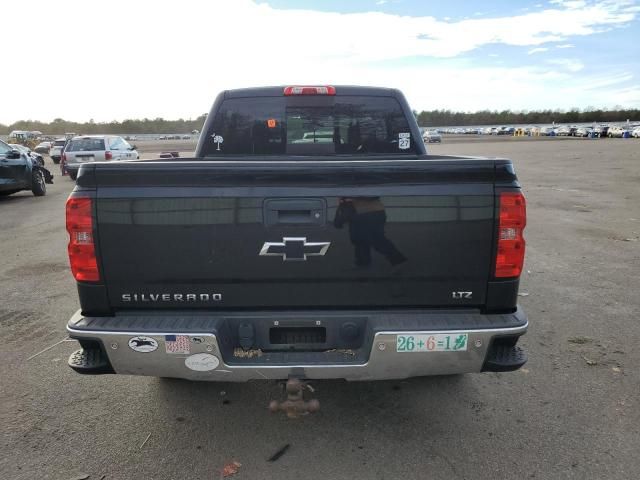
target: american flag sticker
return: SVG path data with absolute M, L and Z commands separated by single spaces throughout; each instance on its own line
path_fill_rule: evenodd
M 189 336 L 183 335 L 165 335 L 165 341 L 166 353 L 173 354 L 190 354 L 190 340 Z

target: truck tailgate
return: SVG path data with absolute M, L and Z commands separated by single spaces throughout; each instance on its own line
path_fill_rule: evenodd
M 98 257 L 112 309 L 191 308 L 217 309 L 322 307 L 327 308 L 417 306 L 422 307 L 483 306 L 491 270 L 495 224 L 495 160 L 435 158 L 389 161 L 186 161 L 101 164 L 83 176 L 95 182 Z

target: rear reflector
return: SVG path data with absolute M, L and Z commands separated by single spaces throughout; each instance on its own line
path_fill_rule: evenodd
M 284 88 L 284 96 L 301 95 L 335 95 L 336 91 L 335 87 L 331 86 L 288 86 Z
M 499 224 L 498 241 L 495 270 L 495 277 L 500 278 L 506 278 L 517 277 L 521 274 L 524 260 L 525 250 L 525 241 L 523 236 L 523 232 L 526 225 L 526 204 L 524 196 L 519 192 L 501 192 L 499 199 Z
M 77 281 L 83 281 L 94 282 L 100 280 L 95 251 L 93 228 L 92 205 L 92 198 L 82 198 L 72 197 L 67 200 L 66 207 L 66 227 L 70 238 L 68 246 L 68 251 L 71 269 L 74 277 Z

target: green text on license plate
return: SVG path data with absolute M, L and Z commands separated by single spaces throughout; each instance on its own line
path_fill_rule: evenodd
M 468 333 L 447 333 L 445 334 L 428 334 L 406 335 L 397 335 L 396 340 L 396 348 L 397 352 L 406 352 L 410 353 L 417 352 L 438 352 L 463 351 L 467 351 Z

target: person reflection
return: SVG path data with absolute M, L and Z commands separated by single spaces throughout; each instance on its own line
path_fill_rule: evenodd
M 372 248 L 384 256 L 393 267 L 408 260 L 385 235 L 386 212 L 384 206 L 379 197 L 359 197 L 355 198 L 340 198 L 333 225 L 340 230 L 345 223 L 349 224 L 350 239 L 354 247 L 355 253 L 355 264 L 359 267 L 366 267 L 370 265 L 372 260 L 371 253 Z

